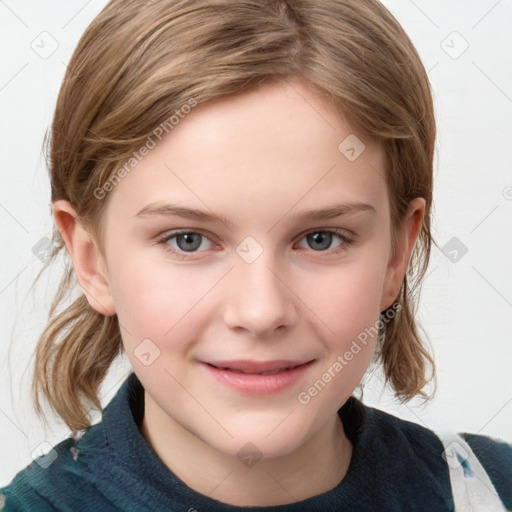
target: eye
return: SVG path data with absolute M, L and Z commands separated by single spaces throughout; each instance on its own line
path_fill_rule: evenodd
M 183 259 L 193 257 L 193 254 L 213 248 L 214 244 L 210 239 L 201 233 L 192 231 L 177 231 L 168 233 L 157 242 L 165 247 L 164 249 Z M 324 230 L 318 230 L 307 233 L 300 239 L 307 243 L 307 246 L 301 245 L 302 248 L 311 249 L 315 252 L 325 252 L 332 248 L 332 253 L 336 254 L 344 250 L 352 243 L 351 239 L 337 230 L 329 229 Z M 338 238 L 338 244 L 332 247 L 334 240 Z
M 351 240 L 345 235 L 336 230 L 318 230 L 306 234 L 303 239 L 305 240 L 309 247 L 313 249 L 316 252 L 326 251 L 331 248 L 334 239 L 338 238 L 340 241 L 334 248 L 337 253 L 351 243 Z
M 179 254 L 201 252 L 197 250 L 201 248 L 205 251 L 205 244 L 207 249 L 212 247 L 207 244 L 213 245 L 211 241 L 204 235 L 198 232 L 186 231 L 168 233 L 166 236 L 159 240 L 159 243 L 163 244 L 166 249 Z

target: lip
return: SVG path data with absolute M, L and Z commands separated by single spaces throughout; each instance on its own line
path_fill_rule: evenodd
M 242 360 L 222 361 L 202 362 L 202 366 L 218 381 L 244 394 L 255 395 L 265 395 L 280 392 L 296 384 L 303 376 L 309 367 L 313 364 L 314 360 L 305 361 L 281 360 L 262 362 Z M 273 372 L 264 374 L 261 372 Z

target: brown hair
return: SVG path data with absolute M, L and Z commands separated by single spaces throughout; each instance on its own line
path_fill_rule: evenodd
M 298 77 L 338 108 L 355 130 L 382 143 L 386 157 L 386 179 L 389 191 L 393 231 L 398 227 L 412 198 L 424 197 L 427 207 L 422 228 L 396 303 L 398 313 L 386 323 L 386 338 L 377 356 L 397 397 L 407 400 L 418 394 L 427 397 L 423 389 L 430 379 L 426 377 L 428 365 L 434 377 L 433 360 L 422 344 L 414 318 L 419 287 L 428 263 L 432 240 L 430 228 L 435 121 L 430 86 L 424 67 L 410 39 L 389 11 L 376 0 L 112 0 L 87 28 L 73 54 L 60 91 L 48 142 L 52 200 L 67 199 L 101 242 L 101 214 L 106 203 L 95 194 L 117 171 L 177 109 L 192 99 L 198 104 L 245 90 L 260 83 Z M 42 392 L 52 408 L 74 432 L 90 426 L 89 412 L 92 407 L 102 410 L 97 392 L 112 362 L 123 350 L 117 317 L 105 317 L 91 307 L 83 294 L 68 306 L 61 307 L 73 286 L 73 267 L 69 265 L 49 312 L 49 322 L 38 341 L 32 390 L 38 415 L 42 410 L 38 395 Z M 55 257 L 64 246 L 60 233 L 54 229 Z

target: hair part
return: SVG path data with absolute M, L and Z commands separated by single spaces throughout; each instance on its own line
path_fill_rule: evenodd
M 389 194 L 393 237 L 413 199 L 422 196 L 426 202 L 426 212 L 419 237 L 398 297 L 400 312 L 386 324 L 386 339 L 378 355 L 386 377 L 398 397 L 408 400 L 419 394 L 426 398 L 423 388 L 434 375 L 434 362 L 421 341 L 415 319 L 416 296 L 429 261 L 432 238 L 430 229 L 432 196 L 433 153 L 436 131 L 431 90 L 426 72 L 410 39 L 390 12 L 376 0 L 203 0 L 112 0 L 87 28 L 73 53 L 59 94 L 48 144 L 52 200 L 65 199 L 75 207 L 81 221 L 90 228 L 102 248 L 101 217 L 109 198 L 98 199 L 96 194 L 147 140 L 154 130 L 191 99 L 199 104 L 247 90 L 259 84 L 300 78 L 341 113 L 351 126 L 361 134 L 382 144 L 386 160 L 386 182 Z M 32 388 L 37 412 L 41 414 L 40 392 L 73 432 L 90 426 L 89 412 L 92 406 L 101 410 L 98 391 L 112 362 L 123 349 L 117 316 L 105 317 L 91 307 L 84 295 L 59 310 L 73 284 L 71 267 L 67 270 L 49 313 L 49 321 L 38 342 Z M 65 247 L 61 235 L 54 229 L 55 257 Z

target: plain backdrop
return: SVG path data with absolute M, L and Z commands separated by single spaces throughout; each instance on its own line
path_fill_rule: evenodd
M 417 47 L 433 86 L 438 130 L 435 167 L 434 234 L 438 246 L 433 249 L 430 267 L 424 284 L 418 317 L 429 337 L 437 363 L 438 389 L 435 398 L 424 406 L 417 400 L 401 405 L 382 386 L 382 379 L 376 375 L 368 382 L 363 399 L 367 403 L 430 428 L 479 433 L 512 441 L 512 258 L 512 14 L 512 0 L 488 0 L 388 0 L 383 3 L 392 11 Z M 49 125 L 65 67 L 83 31 L 107 2 L 96 0 L 48 0 L 44 2 L 0 0 L 0 99 L 1 105 L 0 218 L 2 238 L 2 264 L 0 268 L 1 337 L 0 348 L 0 485 L 4 485 L 36 455 L 70 435 L 67 428 L 50 415 L 47 429 L 34 414 L 30 390 L 35 343 L 44 326 L 50 301 L 60 276 L 58 266 L 43 278 L 33 293 L 29 289 L 43 262 L 36 256 L 41 239 L 52 236 L 49 181 L 41 150 L 44 132 Z M 131 368 L 123 358 L 112 367 L 102 388 L 102 403 L 106 406 Z

